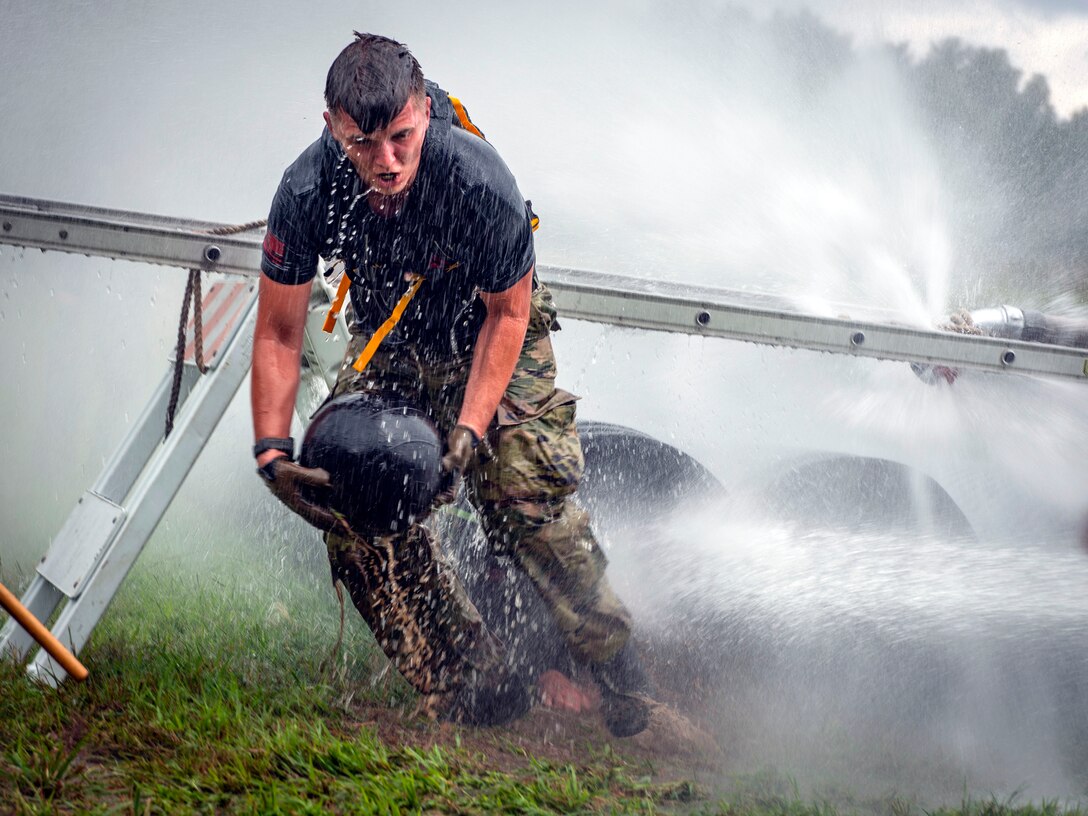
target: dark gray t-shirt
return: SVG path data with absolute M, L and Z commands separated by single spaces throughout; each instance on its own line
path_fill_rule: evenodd
M 421 274 L 427 279 L 382 347 L 411 342 L 430 359 L 441 360 L 463 356 L 472 349 L 485 311 L 475 292 L 500 292 L 510 287 L 527 273 L 535 261 L 531 224 L 527 206 L 509 169 L 489 143 L 453 124 L 454 113 L 445 93 L 429 82 L 427 90 L 432 101 L 431 119 L 422 149 L 419 171 L 400 214 L 390 219 L 373 213 L 362 193 L 362 181 L 327 128 L 286 171 L 272 203 L 261 268 L 274 281 L 289 284 L 308 283 L 316 273 L 318 257 L 344 260 L 352 282 L 353 332 L 369 335 L 384 322 L 408 287 L 407 273 Z

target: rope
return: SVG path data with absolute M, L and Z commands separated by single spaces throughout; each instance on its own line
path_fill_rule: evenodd
M 342 647 L 344 630 L 345 616 L 344 585 L 334 567 L 332 573 L 333 584 L 339 604 L 339 628 L 336 642 L 332 650 L 319 667 L 319 671 L 323 674 L 332 670 Z M 337 519 L 338 528 L 330 531 L 345 537 L 357 537 L 346 519 L 340 514 L 333 511 Z
M 199 269 L 191 269 L 183 298 L 181 314 L 178 329 L 174 371 L 170 397 L 167 410 L 164 439 L 172 433 L 179 396 L 184 362 L 188 318 L 190 299 L 193 304 L 195 362 L 200 373 L 205 374 L 208 369 L 204 362 L 203 351 L 201 275 Z
M 344 629 L 345 613 L 345 605 L 343 591 L 343 583 L 338 579 L 334 579 L 334 587 L 339 603 L 339 628 L 337 640 L 332 650 L 319 667 L 319 673 L 324 674 L 331 671 L 342 647 Z
M 244 224 L 223 226 L 204 231 L 206 234 L 222 236 L 238 234 L 250 231 L 258 228 L 267 226 L 267 219 L 259 219 Z
M 191 269 L 183 298 L 182 309 L 178 329 L 174 371 L 170 397 L 167 409 L 164 439 L 172 432 L 178 403 L 184 363 L 185 341 L 190 299 L 193 303 L 195 361 L 200 374 L 205 374 L 208 369 L 204 362 L 203 345 L 201 275 L 199 269 Z M 209 235 L 226 236 L 247 232 L 267 225 L 267 219 L 260 219 L 238 225 L 232 225 L 217 227 L 204 232 Z

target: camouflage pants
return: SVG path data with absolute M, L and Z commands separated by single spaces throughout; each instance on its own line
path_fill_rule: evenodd
M 575 424 L 575 396 L 555 388 L 556 367 L 550 339 L 555 313 L 549 292 L 542 285 L 534 292 L 528 332 L 512 378 L 490 427 L 464 474 L 465 492 L 495 553 L 509 556 L 534 584 L 576 660 L 592 665 L 607 662 L 626 644 L 630 634 L 630 616 L 605 579 L 606 559 L 591 531 L 587 512 L 569 500 L 582 476 L 583 458 Z M 405 532 L 369 540 L 356 536 L 328 535 L 326 541 L 334 577 L 343 581 L 358 609 L 395 667 L 421 694 L 453 693 L 503 661 L 503 647 L 488 631 L 430 532 L 418 523 Z M 444 437 L 456 423 L 469 373 L 470 359 L 428 365 L 410 348 L 381 349 L 362 373 L 355 372 L 351 365 L 369 338 L 353 337 L 339 375 L 335 393 L 360 392 L 408 397 L 430 414 Z

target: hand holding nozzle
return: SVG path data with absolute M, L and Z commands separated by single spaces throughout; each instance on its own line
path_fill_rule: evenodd
M 960 309 L 950 315 L 947 322 L 938 326 L 941 330 L 972 335 L 980 335 L 984 334 L 983 329 L 976 324 L 970 311 L 964 309 Z
M 938 325 L 941 330 L 970 335 L 991 337 L 1026 342 L 1042 343 L 1074 348 L 1088 349 L 1088 320 L 1056 316 L 1006 305 L 968 310 L 961 309 L 951 314 L 945 322 Z M 912 371 L 927 384 L 936 384 L 943 381 L 951 384 L 958 377 L 958 370 L 946 366 L 911 363 Z
M 1088 348 L 1088 321 L 1052 315 L 1007 305 L 969 310 L 960 310 L 949 317 L 948 322 L 940 325 L 941 329 L 954 332 L 1029 342 L 1042 343 L 1077 348 Z
M 1024 313 L 1011 305 L 991 308 L 974 310 L 960 309 L 949 315 L 947 321 L 938 325 L 940 330 L 975 336 L 995 336 L 1010 339 L 1019 339 L 1024 327 Z M 959 370 L 949 366 L 915 363 L 911 363 L 912 371 L 924 382 L 930 385 L 934 385 L 942 383 L 953 384 L 959 376 Z

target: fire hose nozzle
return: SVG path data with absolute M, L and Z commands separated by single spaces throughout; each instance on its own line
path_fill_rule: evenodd
M 970 310 L 969 314 L 974 325 L 986 335 L 1008 339 L 1019 340 L 1023 338 L 1024 330 L 1026 323 L 1024 311 L 1017 307 L 1007 305 Z
M 984 334 L 998 338 L 1037 343 L 1043 343 L 1082 349 L 1088 348 L 1088 322 L 1083 319 L 1060 316 L 1005 305 L 972 310 L 968 313 L 975 327 Z

